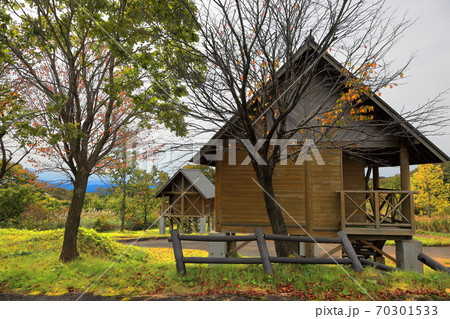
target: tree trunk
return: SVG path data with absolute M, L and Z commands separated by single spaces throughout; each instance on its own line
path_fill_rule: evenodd
M 264 189 L 263 193 L 266 209 L 272 229 L 273 234 L 287 235 L 288 234 L 282 211 L 279 204 L 276 200 L 275 194 L 273 188 L 273 182 L 272 178 L 273 174 L 273 169 L 269 167 L 264 167 L 266 168 L 261 169 L 259 174 L 257 174 L 260 183 L 262 188 Z M 278 257 L 288 257 L 291 251 L 290 247 L 288 242 L 282 241 L 275 241 L 275 247 L 276 253 Z
M 144 227 L 147 227 L 147 216 L 148 212 L 147 211 L 147 205 L 144 205 Z
M 77 238 L 78 230 L 80 223 L 82 209 L 85 197 L 86 191 L 89 175 L 86 173 L 76 175 L 75 180 L 73 194 L 68 214 L 65 228 L 63 244 L 60 259 L 61 262 L 66 263 L 71 261 L 79 256 L 77 248 Z
M 126 195 L 127 197 L 126 188 L 125 182 L 124 180 L 123 191 L 122 201 L 121 210 L 121 226 L 120 231 L 123 232 L 124 230 L 125 219 L 126 207 Z

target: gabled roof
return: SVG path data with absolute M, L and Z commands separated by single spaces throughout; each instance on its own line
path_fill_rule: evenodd
M 181 175 L 185 177 L 201 195 L 206 199 L 215 198 L 215 187 L 206 177 L 200 170 L 196 169 L 179 169 L 170 179 L 167 183 L 162 186 L 160 190 L 156 193 L 154 197 L 160 197 L 164 191 L 169 191 L 172 183 L 177 177 Z
M 408 122 L 398 113 L 377 95 L 374 95 L 369 98 L 377 107 L 377 111 L 383 113 L 383 115 L 391 119 L 395 122 L 400 123 L 401 127 L 410 135 L 404 138 L 415 140 L 412 146 L 415 152 L 410 152 L 410 164 L 419 164 L 434 163 L 450 161 L 450 157 L 448 156 L 418 130 L 412 124 Z M 318 52 L 319 46 L 313 39 L 309 38 L 303 46 L 297 51 L 295 59 L 299 59 L 309 48 Z M 322 57 L 328 64 L 332 66 L 342 75 L 344 67 L 333 57 L 329 53 L 325 53 Z M 197 155 L 192 158 L 198 158 L 199 154 L 201 164 L 212 165 L 216 164 L 213 162 L 207 162 L 203 155 L 214 150 L 215 147 L 211 145 L 204 145 Z M 226 132 L 230 123 L 226 123 L 211 139 L 219 139 L 226 135 Z M 278 72 L 283 73 L 286 71 L 283 65 Z M 232 118 L 229 122 L 234 122 L 238 118 Z

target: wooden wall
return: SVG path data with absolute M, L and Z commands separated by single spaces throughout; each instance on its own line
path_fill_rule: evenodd
M 173 208 L 169 211 L 171 216 L 188 216 L 193 217 L 210 216 L 213 214 L 214 206 L 214 199 L 205 199 L 201 193 L 200 193 L 192 186 L 190 181 L 180 174 L 179 176 L 172 180 L 171 191 L 179 194 L 170 194 L 169 204 Z M 186 191 L 182 198 L 181 193 Z
M 217 162 L 216 169 L 216 215 L 215 221 L 216 231 L 229 232 L 253 232 L 255 227 L 264 227 L 264 232 L 271 232 L 270 224 L 266 212 L 261 188 L 254 182 L 257 180 L 251 164 L 244 166 L 240 164 L 247 155 L 244 151 L 237 151 L 237 165 L 229 165 L 226 152 L 223 161 Z M 340 208 L 339 195 L 334 191 L 342 189 L 342 154 L 340 150 L 331 151 L 320 151 L 326 165 L 322 166 L 310 161 L 312 184 L 313 234 L 320 236 L 336 235 L 340 228 Z M 304 234 L 298 224 L 305 228 L 305 165 L 296 165 L 290 159 L 285 166 L 277 165 L 274 175 L 274 187 L 277 201 L 293 218 L 283 214 L 290 234 Z

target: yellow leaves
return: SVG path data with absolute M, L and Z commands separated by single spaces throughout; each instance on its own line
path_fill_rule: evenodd
M 380 96 L 383 94 L 379 92 L 377 95 Z
M 402 78 L 405 76 L 403 75 L 405 74 L 401 73 L 398 75 Z
M 441 165 L 426 164 L 424 165 L 419 165 L 416 172 L 411 177 L 411 188 L 419 193 L 414 196 L 415 205 L 420 212 L 429 216 L 436 215 L 445 215 L 445 212 L 450 208 L 450 204 L 447 198 L 450 191 L 450 186 L 444 182 L 444 174 Z
M 279 61 L 278 57 L 275 61 L 275 65 L 274 63 L 275 68 L 278 68 L 279 66 Z
M 248 93 L 248 96 L 251 97 L 254 93 L 253 89 L 252 91 L 251 89 Z

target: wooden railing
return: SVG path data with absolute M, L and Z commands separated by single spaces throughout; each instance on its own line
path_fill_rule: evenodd
M 414 197 L 415 191 L 389 190 L 339 190 L 340 195 L 341 209 L 341 226 L 342 230 L 346 230 L 350 228 L 373 229 L 370 234 L 377 234 L 375 230 L 379 230 L 380 235 L 388 234 L 390 232 L 395 235 L 394 228 L 414 231 Z M 361 234 L 367 233 L 362 230 Z M 382 231 L 383 229 L 388 231 Z

